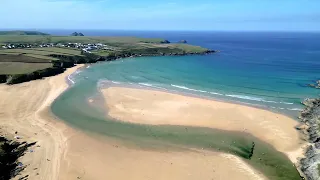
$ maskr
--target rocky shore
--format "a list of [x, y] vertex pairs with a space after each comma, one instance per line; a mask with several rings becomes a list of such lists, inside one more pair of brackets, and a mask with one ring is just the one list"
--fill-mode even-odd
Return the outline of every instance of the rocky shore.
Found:
[[305, 154], [305, 158], [301, 159], [300, 164], [301, 171], [304, 173], [305, 177], [309, 180], [319, 180], [320, 178], [320, 98], [316, 98], [318, 99], [306, 99], [303, 103], [306, 107], [301, 113], [299, 118], [309, 127], [306, 130], [310, 144], [307, 148]]

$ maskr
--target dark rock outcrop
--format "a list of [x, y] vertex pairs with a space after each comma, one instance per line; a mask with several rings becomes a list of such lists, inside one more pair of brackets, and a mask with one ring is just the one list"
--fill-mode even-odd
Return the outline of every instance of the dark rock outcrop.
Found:
[[75, 32], [70, 35], [72, 36], [84, 36], [84, 34], [83, 34], [80, 32], [81, 33]]
[[0, 83], [5, 83], [7, 79], [7, 75], [0, 75]]
[[309, 84], [309, 86], [315, 88], [320, 89], [320, 80], [318, 80], [318, 82], [317, 80], [315, 84]]
[[311, 145], [307, 148], [305, 155], [305, 158], [301, 159], [300, 164], [301, 171], [302, 171], [307, 178], [309, 180], [316, 180], [320, 179], [320, 99], [306, 99], [303, 103], [306, 107], [301, 113], [299, 118], [308, 126], [307, 131]]
[[19, 158], [24, 155], [28, 148], [36, 144], [37, 143], [31, 143], [31, 144], [24, 142], [15, 142], [7, 139], [1, 136], [0, 137], [0, 178], [1, 180], [5, 180], [13, 178], [26, 168], [26, 165], [24, 165], [18, 161]]
[[159, 43], [165, 44], [169, 44], [171, 42], [167, 40], [164, 40]]

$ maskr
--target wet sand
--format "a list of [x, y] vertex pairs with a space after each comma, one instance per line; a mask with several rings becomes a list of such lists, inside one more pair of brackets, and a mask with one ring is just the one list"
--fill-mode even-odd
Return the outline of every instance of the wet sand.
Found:
[[162, 91], [139, 89], [124, 87], [110, 87], [101, 90], [105, 98], [105, 102], [108, 108], [108, 115], [116, 119], [133, 123], [149, 124], [156, 125], [179, 125], [203, 127], [207, 127], [224, 130], [247, 132], [264, 141], [272, 145], [278, 150], [288, 155], [292, 162], [297, 163], [297, 158], [303, 156], [303, 142], [298, 131], [294, 128], [300, 123], [284, 115], [256, 108], [243, 105], [185, 96]]
[[52, 77], [11, 86], [4, 85], [0, 85], [0, 133], [10, 138], [17, 136], [21, 137], [20, 141], [37, 142], [35, 146], [31, 148], [33, 152], [28, 151], [21, 159], [22, 163], [29, 166], [16, 179], [29, 174], [29, 179], [53, 180], [86, 179], [130, 179], [134, 180], [155, 179], [170, 179], [175, 180], [184, 179], [237, 179], [241, 180], [250, 179], [264, 179], [263, 175], [259, 174], [240, 159], [232, 155], [198, 150], [178, 152], [164, 151], [154, 151], [129, 147], [115, 140], [93, 135], [89, 135], [79, 130], [70, 127], [53, 116], [50, 110], [50, 105], [68, 86], [65, 79], [72, 73], [82, 66], [78, 66], [68, 69], [65, 73]]

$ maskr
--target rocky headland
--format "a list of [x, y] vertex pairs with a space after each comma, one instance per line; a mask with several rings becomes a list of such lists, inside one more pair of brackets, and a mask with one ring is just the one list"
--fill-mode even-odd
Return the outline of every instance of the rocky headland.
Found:
[[299, 118], [308, 126], [306, 130], [307, 136], [308, 134], [308, 139], [310, 144], [307, 148], [305, 153], [305, 157], [300, 161], [301, 167], [300, 167], [305, 176], [308, 180], [319, 180], [320, 178], [320, 98], [316, 98], [318, 99], [307, 99], [302, 103], [306, 106], [305, 108], [301, 113]]
[[75, 32], [70, 35], [72, 36], [84, 36], [84, 34], [80, 32]]

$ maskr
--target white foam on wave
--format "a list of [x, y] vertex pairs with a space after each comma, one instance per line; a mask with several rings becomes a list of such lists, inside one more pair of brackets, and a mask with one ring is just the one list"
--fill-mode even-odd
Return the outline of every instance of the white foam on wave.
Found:
[[159, 89], [168, 90], [166, 88], [160, 87], [159, 86], [147, 83], [138, 83], [139, 85], [144, 86], [155, 88]]
[[117, 84], [122, 84], [119, 82], [115, 81], [111, 81], [112, 83]]
[[260, 101], [265, 101], [261, 98], [248, 96], [244, 95], [239, 95], [227, 94], [224, 96], [232, 97], [236, 98], [249, 100]]
[[283, 102], [279, 102], [282, 104], [286, 104], [291, 105], [295, 103]]
[[302, 111], [302, 109], [298, 108], [287, 108], [287, 110], [296, 111]]
[[265, 102], [272, 103], [278, 103], [280, 102], [266, 100], [262, 100]]
[[156, 87], [154, 85], [146, 83], [137, 83], [140, 85], [151, 87]]
[[213, 92], [208, 92], [211, 94], [215, 95], [219, 95], [223, 96], [224, 95], [219, 93]]
[[278, 102], [274, 101], [266, 100], [262, 98], [249, 96], [243, 95], [239, 95], [227, 94], [224, 96], [232, 97], [236, 98], [249, 100], [256, 101], [271, 103], [280, 104], [278, 103], [283, 104], [291, 105], [295, 103], [287, 102]]
[[193, 91], [206, 93], [208, 91], [194, 89], [183, 86], [182, 86], [171, 84], [171, 86], [182, 89]]
[[71, 75], [68, 75], [67, 79], [73, 84], [75, 84], [75, 80], [74, 82], [71, 78], [70, 79]]
[[174, 87], [191, 91], [193, 91], [205, 93], [209, 93], [215, 95], [225, 96], [230, 97], [241, 99], [249, 100], [253, 101], [268, 102], [266, 103], [286, 104], [291, 105], [295, 103], [287, 102], [279, 102], [268, 100], [266, 100], [262, 98], [258, 97], [254, 97], [246, 95], [230, 94], [223, 94], [215, 92], [210, 92], [202, 90], [189, 88], [185, 86], [175, 85], [176, 84], [171, 84], [172, 87]]
[[285, 102], [279, 102], [266, 100], [263, 100], [263, 102], [275, 103], [286, 104], [291, 105], [295, 103]]

